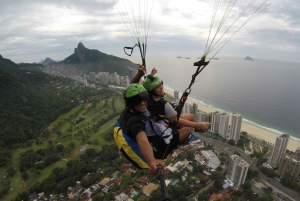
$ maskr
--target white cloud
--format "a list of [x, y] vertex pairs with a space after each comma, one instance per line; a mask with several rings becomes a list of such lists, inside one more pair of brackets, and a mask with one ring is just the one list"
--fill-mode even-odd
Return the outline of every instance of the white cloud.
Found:
[[[109, 54], [121, 55], [124, 46], [131, 46], [134, 42], [114, 5], [113, 0], [96, 0], [92, 1], [68, 0], [51, 0], [40, 1], [28, 0], [26, 1], [6, 1], [1, 4], [0, 13], [0, 54], [16, 62], [34, 62], [47, 57], [56, 58], [61, 60], [70, 55], [79, 42], [83, 42], [86, 47], [99, 50]], [[230, 55], [247, 55], [250, 51], [254, 57], [291, 59], [295, 59], [299, 53], [300, 15], [300, 3], [290, 0], [276, 0], [266, 9], [243, 27], [224, 47], [219, 54]], [[149, 54], [190, 52], [196, 54], [201, 54], [208, 35], [214, 5], [214, 1], [192, 0], [187, 1], [177, 0], [155, 0], [153, 6], [148, 40]], [[238, 0], [222, 29], [221, 34], [228, 27], [249, 1]], [[226, 8], [228, 0], [221, 0], [215, 24], [219, 23]], [[230, 34], [239, 27], [248, 18], [242, 17], [231, 29], [227, 34]], [[243, 16], [249, 16], [262, 0], [257, 0], [255, 5]], [[153, 0], [145, 0], [150, 6]], [[127, 2], [126, 0], [119, 0], [118, 3]], [[147, 6], [148, 14], [151, 7]], [[214, 26], [214, 32], [218, 26]]]

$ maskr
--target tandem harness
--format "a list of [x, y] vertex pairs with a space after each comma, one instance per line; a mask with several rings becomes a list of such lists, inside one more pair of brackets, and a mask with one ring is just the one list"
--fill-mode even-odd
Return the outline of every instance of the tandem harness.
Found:
[[[152, 146], [153, 150], [159, 152], [169, 145], [165, 142], [169, 139], [172, 140], [173, 137], [171, 137], [172, 133], [171, 131], [168, 133], [160, 128], [153, 124], [152, 117], [147, 116], [140, 114], [130, 115], [128, 119], [125, 119], [123, 113], [127, 111], [123, 111], [123, 112], [119, 120], [117, 120], [114, 126], [114, 138], [119, 149], [126, 158], [136, 167], [140, 169], [148, 168], [148, 164], [146, 162], [139, 149], [138, 143], [133, 138], [128, 135], [129, 130], [127, 129], [134, 123], [138, 121], [143, 122], [149, 121], [150, 128], [155, 135], [151, 136], [147, 135], [148, 139]], [[163, 158], [165, 154], [157, 154], [162, 158]], [[160, 133], [157, 132], [159, 129]]]

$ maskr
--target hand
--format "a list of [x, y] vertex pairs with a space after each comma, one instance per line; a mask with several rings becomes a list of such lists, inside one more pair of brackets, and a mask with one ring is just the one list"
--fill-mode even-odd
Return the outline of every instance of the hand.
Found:
[[142, 76], [146, 74], [146, 68], [144, 66], [140, 65], [138, 68], [138, 74]]
[[208, 122], [198, 122], [196, 128], [194, 129], [198, 129], [201, 130], [199, 129], [207, 130], [210, 125], [210, 123]]
[[167, 169], [165, 169], [165, 164], [163, 160], [159, 160], [155, 159], [156, 160], [151, 161], [149, 165], [148, 163], [149, 167], [149, 169], [150, 173], [154, 175], [159, 173], [157, 171], [158, 166], [161, 166], [163, 170], [163, 171]]
[[151, 72], [152, 77], [153, 76], [158, 72], [155, 67], [154, 67]]

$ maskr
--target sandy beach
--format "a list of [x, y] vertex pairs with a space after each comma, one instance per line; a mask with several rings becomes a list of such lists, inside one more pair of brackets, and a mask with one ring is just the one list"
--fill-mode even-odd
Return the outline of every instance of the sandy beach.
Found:
[[[278, 136], [278, 134], [271, 131], [258, 126], [245, 121], [243, 121], [241, 131], [244, 131], [253, 136], [259, 139], [265, 140], [267, 142], [274, 144], [277, 136]], [[189, 99], [188, 98], [187, 103], [191, 104], [195, 103], [198, 105], [198, 109], [207, 113], [214, 112], [216, 111], [213, 109], [199, 103], [192, 101], [194, 100]], [[291, 151], [295, 151], [299, 146], [300, 148], [300, 142], [297, 141], [290, 138], [289, 141], [287, 149]], [[174, 96], [174, 91], [169, 89], [165, 87], [165, 89], [164, 87], [165, 93], [169, 94], [172, 96]]]

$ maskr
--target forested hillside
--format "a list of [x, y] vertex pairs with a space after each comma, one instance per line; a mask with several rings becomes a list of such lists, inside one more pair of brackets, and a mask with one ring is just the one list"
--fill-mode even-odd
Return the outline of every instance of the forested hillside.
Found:
[[99, 92], [91, 88], [87, 88], [82, 91], [81, 86], [76, 86], [73, 80], [60, 77], [54, 77], [40, 72], [30, 71], [24, 69], [20, 69], [18, 65], [7, 59], [0, 58], [0, 128], [0, 147], [13, 147], [18, 143], [23, 142], [29, 139], [33, 139], [41, 133], [49, 123], [55, 120], [59, 115], [68, 111], [76, 106], [80, 100], [85, 100]]

